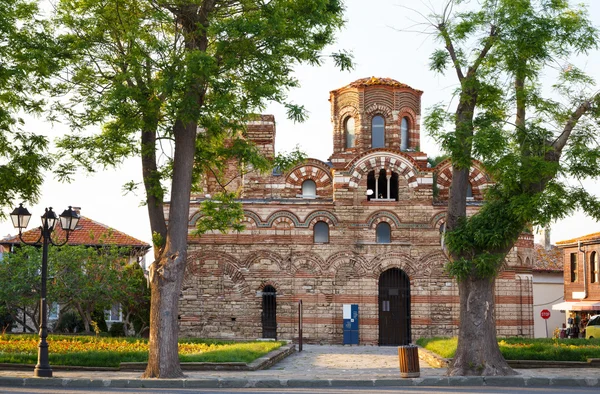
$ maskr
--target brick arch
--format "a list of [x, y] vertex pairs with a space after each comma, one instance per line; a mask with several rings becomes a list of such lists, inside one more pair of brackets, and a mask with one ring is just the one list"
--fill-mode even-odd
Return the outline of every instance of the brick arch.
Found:
[[417, 177], [420, 172], [415, 162], [402, 153], [384, 149], [385, 154], [379, 150], [369, 152], [358, 159], [349, 170], [351, 175], [349, 183], [349, 188], [356, 188], [359, 184], [362, 178], [367, 176], [370, 171], [377, 171], [380, 169], [386, 169], [396, 172], [399, 176], [403, 176], [406, 180], [409, 187], [414, 188], [418, 187]]
[[397, 252], [389, 252], [377, 256], [369, 262], [369, 270], [373, 278], [378, 279], [381, 273], [390, 268], [400, 268], [408, 275], [409, 279], [413, 279], [417, 276], [418, 272], [416, 268], [417, 264], [411, 257], [406, 254]]
[[290, 263], [289, 258], [284, 258], [277, 253], [266, 250], [261, 250], [254, 252], [250, 253], [244, 260], [242, 264], [242, 268], [250, 269], [258, 260], [265, 259], [270, 260], [276, 263], [283, 272], [286, 272], [289, 268]]
[[184, 281], [193, 276], [198, 276], [205, 259], [209, 258], [218, 260], [218, 266], [222, 271], [224, 276], [228, 276], [231, 280], [239, 289], [241, 294], [249, 294], [249, 288], [245, 278], [240, 269], [239, 261], [234, 257], [232, 255], [214, 250], [209, 250], [207, 251], [199, 251], [188, 254], [184, 279]]
[[289, 211], [276, 211], [267, 218], [266, 223], [266, 227], [272, 227], [275, 220], [282, 221], [282, 220], [288, 223], [293, 227], [300, 227], [300, 222], [297, 216], [293, 212]]
[[[291, 268], [291, 272], [294, 276], [298, 269], [304, 266], [309, 267], [310, 271], [317, 274], [321, 274], [325, 266], [325, 261], [321, 257], [314, 253], [308, 252], [301, 252], [292, 254]], [[305, 262], [304, 264], [301, 262]]]
[[[471, 185], [473, 196], [475, 200], [483, 200], [483, 196], [485, 189], [491, 185], [492, 181], [480, 162], [476, 160], [473, 160], [469, 173], [469, 182]], [[449, 199], [449, 190], [452, 180], [452, 164], [450, 159], [446, 159], [438, 164], [434, 169], [437, 174], [437, 184], [440, 199]]]
[[324, 187], [332, 183], [333, 179], [332, 180], [331, 168], [325, 163], [316, 159], [307, 159], [307, 160], [291, 169], [287, 174], [285, 179], [286, 187], [300, 187], [305, 180], [310, 179], [314, 180], [317, 185], [317, 189]]
[[394, 212], [390, 211], [386, 211], [382, 210], [383, 211], [378, 211], [372, 214], [367, 220], [368, 228], [372, 229], [376, 227], [380, 223], [384, 221], [388, 223], [394, 228], [399, 228], [401, 224], [400, 220]]
[[327, 258], [325, 265], [326, 269], [327, 270], [334, 273], [336, 272], [340, 265], [344, 264], [348, 260], [355, 262], [355, 267], [357, 267], [360, 274], [367, 274], [367, 261], [361, 256], [353, 252], [349, 251], [342, 251], [333, 254]]
[[335, 215], [328, 211], [320, 210], [318, 211], [314, 211], [309, 214], [306, 218], [304, 222], [300, 227], [306, 227], [310, 229], [314, 228], [314, 224], [320, 221], [326, 222], [330, 227], [337, 225], [339, 221]]
[[357, 128], [360, 124], [361, 118], [359, 111], [355, 106], [351, 105], [346, 105], [338, 111], [337, 116], [340, 132], [341, 130], [342, 136], [345, 132], [343, 123], [347, 117], [351, 117], [355, 119], [355, 133]]
[[444, 271], [444, 266], [448, 261], [446, 257], [442, 251], [434, 251], [422, 257], [419, 262], [419, 267], [420, 271], [417, 277], [431, 278], [432, 277], [449, 277]]
[[278, 293], [282, 292], [283, 286], [278, 282], [273, 280], [267, 279], [269, 280], [262, 280], [259, 284], [254, 290], [256, 291], [260, 291], [262, 292], [266, 286], [270, 285], [275, 288], [277, 293]]
[[209, 258], [218, 260], [220, 266], [222, 262], [226, 262], [231, 265], [238, 268], [243, 266], [238, 259], [231, 255], [227, 253], [215, 250], [201, 250], [188, 253], [186, 264], [186, 274], [197, 275], [199, 274], [199, 271], [203, 265], [205, 260]]
[[386, 122], [386, 126], [393, 123], [393, 116], [392, 109], [389, 107], [380, 103], [375, 103], [364, 109], [367, 116], [369, 123], [373, 117], [377, 115], [383, 116]]
[[354, 266], [359, 274], [363, 275], [367, 273], [367, 262], [363, 257], [351, 252], [345, 251], [334, 253], [326, 260], [327, 270], [334, 273], [338, 270], [340, 266], [344, 264], [348, 261], [354, 261]]
[[447, 212], [445, 210], [434, 215], [430, 220], [430, 221], [432, 228], [439, 228], [439, 227], [445, 220]]
[[243, 213], [246, 220], [247, 221], [251, 223], [251, 228], [254, 228], [261, 227], [262, 221], [259, 215], [256, 213], [252, 211], [248, 210], [244, 210]]

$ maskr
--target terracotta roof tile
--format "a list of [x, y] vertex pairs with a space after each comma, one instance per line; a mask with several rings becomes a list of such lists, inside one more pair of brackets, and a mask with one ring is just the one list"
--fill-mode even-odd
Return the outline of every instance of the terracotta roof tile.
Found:
[[555, 243], [558, 245], [564, 245], [577, 243], [579, 241], [600, 241], [600, 232], [596, 232], [598, 233], [594, 233], [586, 235], [580, 237], [561, 241]]
[[[390, 78], [380, 78], [373, 76], [371, 77], [359, 79], [349, 84], [341, 89], [347, 88], [352, 87], [350, 88], [355, 88], [371, 86], [376, 85], [381, 85], [397, 87], [401, 87], [408, 88], [417, 92], [423, 92], [413, 88], [405, 84]], [[340, 89], [336, 89], [334, 91], [340, 90]]]
[[[107, 244], [127, 247], [136, 247], [145, 250], [149, 249], [150, 245], [144, 242], [112, 228], [83, 216], [81, 216], [77, 229], [70, 234], [68, 245], [75, 245], [98, 246]], [[40, 234], [39, 227], [22, 233], [24, 240], [28, 242], [34, 242], [39, 238]], [[65, 239], [65, 233], [58, 223], [53, 234], [53, 235], [59, 242]], [[12, 236], [0, 240], [0, 244], [20, 244], [19, 236]]]
[[564, 270], [563, 254], [562, 249], [552, 246], [550, 250], [546, 250], [543, 245], [538, 244], [534, 244], [534, 256], [535, 254], [534, 262], [533, 271], [559, 272], [563, 272]]

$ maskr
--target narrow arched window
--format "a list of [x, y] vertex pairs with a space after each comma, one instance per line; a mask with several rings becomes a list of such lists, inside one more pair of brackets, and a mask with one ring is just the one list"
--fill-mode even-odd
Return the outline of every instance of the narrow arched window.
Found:
[[473, 195], [472, 186], [469, 181], [469, 183], [467, 185], [467, 192], [466, 197], [469, 199], [473, 199]]
[[595, 251], [591, 253], [590, 260], [590, 271], [591, 275], [590, 276], [590, 283], [594, 283], [598, 282], [598, 274], [599, 276], [598, 267], [598, 259], [597, 254]]
[[316, 223], [315, 224], [313, 228], [314, 236], [314, 243], [328, 243], [329, 241], [329, 226], [326, 222], [320, 221]]
[[406, 151], [408, 149], [409, 145], [409, 124], [408, 119], [407, 117], [403, 117], [401, 123], [401, 149], [402, 151]]
[[354, 118], [350, 117], [349, 117], [345, 119], [344, 124], [344, 128], [346, 144], [346, 148], [351, 148], [355, 147], [355, 122]]
[[316, 184], [313, 180], [307, 179], [309, 180], [305, 180], [302, 184], [302, 197], [305, 198], [315, 198], [316, 196]]
[[382, 222], [377, 225], [376, 230], [376, 243], [390, 243], [391, 241], [391, 228], [389, 224], [385, 222]]
[[377, 115], [373, 117], [372, 121], [371, 138], [372, 148], [379, 148], [385, 146], [385, 122], [383, 116]]

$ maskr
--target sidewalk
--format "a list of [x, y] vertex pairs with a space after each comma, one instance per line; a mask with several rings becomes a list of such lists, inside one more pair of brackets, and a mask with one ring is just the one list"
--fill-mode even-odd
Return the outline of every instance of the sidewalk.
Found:
[[520, 375], [509, 377], [445, 377], [445, 369], [433, 368], [421, 360], [420, 364], [421, 374], [419, 378], [400, 379], [397, 351], [396, 347], [357, 346], [336, 346], [304, 345], [304, 350], [293, 354], [266, 370], [250, 371], [200, 371], [186, 372], [186, 379], [140, 379], [141, 372], [99, 371], [70, 371], [54, 370], [54, 378], [33, 378], [33, 371], [0, 371], [0, 386], [128, 387], [135, 388], [236, 388], [244, 387], [277, 388], [295, 387], [396, 386], [477, 386], [481, 385], [522, 387], [526, 386], [549, 387], [600, 387], [600, 370], [596, 368], [582, 368], [562, 369], [558, 368], [518, 369]]

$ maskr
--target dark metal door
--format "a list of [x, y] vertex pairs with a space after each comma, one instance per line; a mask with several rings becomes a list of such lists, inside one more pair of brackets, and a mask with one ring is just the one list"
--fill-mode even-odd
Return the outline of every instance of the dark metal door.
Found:
[[268, 285], [263, 289], [262, 296], [262, 318], [263, 338], [270, 338], [277, 339], [276, 307], [276, 290], [272, 285]]
[[409, 279], [405, 272], [397, 268], [392, 268], [385, 271], [380, 275], [379, 282], [379, 345], [386, 346], [396, 346], [407, 345], [411, 343], [410, 300], [410, 284]]

